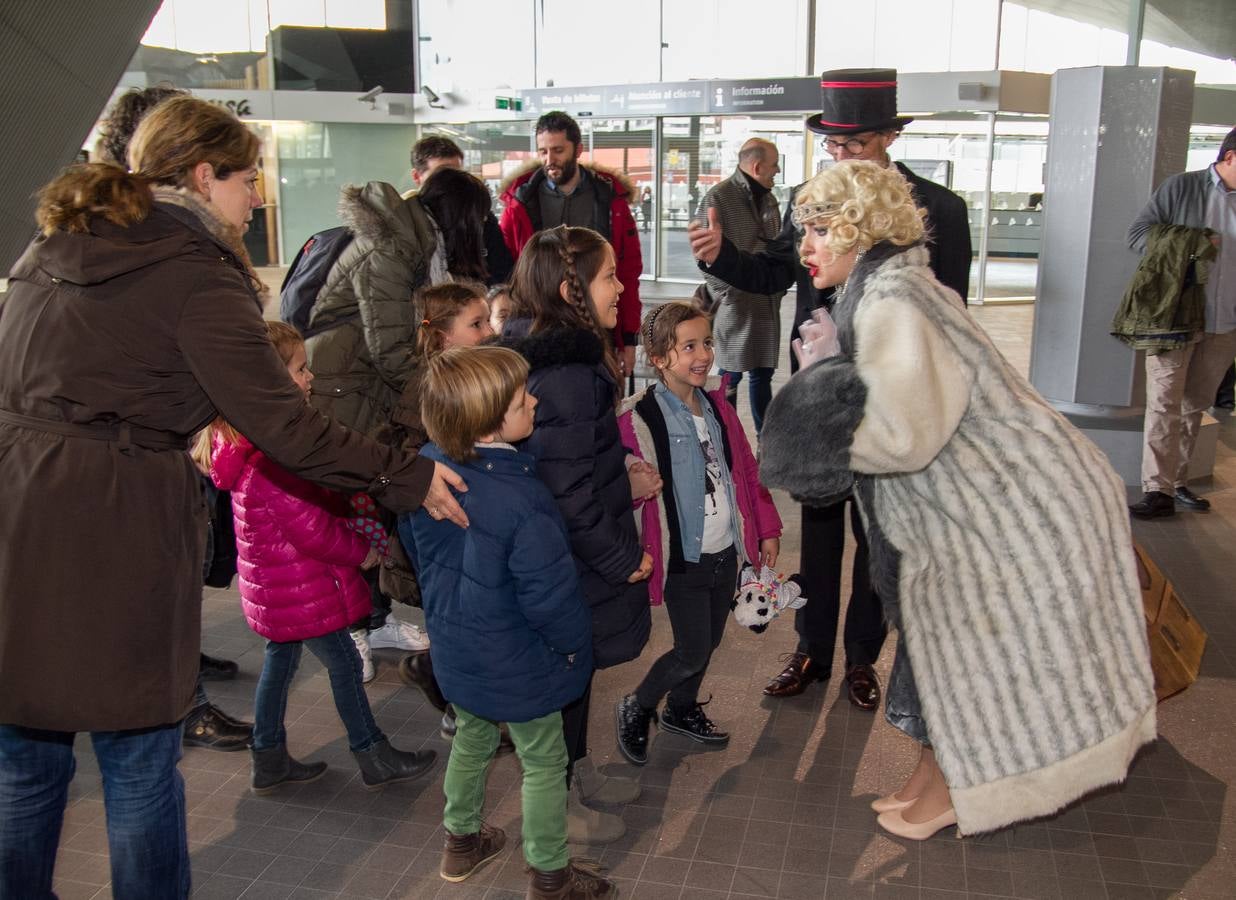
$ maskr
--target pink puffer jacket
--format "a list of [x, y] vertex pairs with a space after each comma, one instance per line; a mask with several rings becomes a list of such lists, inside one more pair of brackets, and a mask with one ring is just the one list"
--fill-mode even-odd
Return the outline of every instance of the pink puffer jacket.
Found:
[[370, 610], [370, 594], [358, 568], [369, 552], [369, 543], [346, 526], [349, 510], [346, 499], [297, 477], [273, 463], [244, 438], [234, 445], [216, 437], [212, 447], [211, 478], [219, 489], [231, 491], [238, 553], [239, 588], [248, 625], [259, 635], [281, 643], [321, 636], [345, 627], [364, 616]]

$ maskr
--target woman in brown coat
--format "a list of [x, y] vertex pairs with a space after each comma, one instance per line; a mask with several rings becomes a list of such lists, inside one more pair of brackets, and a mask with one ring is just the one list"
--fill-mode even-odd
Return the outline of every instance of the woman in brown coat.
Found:
[[279, 464], [311, 480], [342, 490], [366, 490], [398, 512], [421, 506], [466, 525], [447, 485], [459, 479], [432, 462], [391, 451], [335, 424], [310, 407], [265, 337], [260, 288], [240, 238], [260, 198], [255, 187], [259, 141], [229, 112], [183, 96], [167, 101], [144, 119], [129, 150], [132, 173], [100, 164], [72, 168], [43, 189], [38, 215], [41, 232], [12, 270], [0, 322], [0, 651], [0, 896], [48, 898], [72, 763], [73, 733], [89, 730], [103, 777], [114, 894], [127, 898], [185, 897], [190, 889], [183, 784], [178, 771], [180, 724], [194, 695], [200, 635], [200, 584], [206, 520], [197, 474], [185, 450], [190, 435], [220, 414]]

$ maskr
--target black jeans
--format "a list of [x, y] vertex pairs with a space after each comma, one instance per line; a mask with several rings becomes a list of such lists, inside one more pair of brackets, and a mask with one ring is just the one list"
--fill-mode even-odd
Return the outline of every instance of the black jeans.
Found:
[[799, 636], [798, 651], [807, 654], [825, 671], [830, 671], [835, 647], [841, 599], [841, 570], [845, 545], [846, 504], [850, 506], [851, 528], [857, 543], [853, 564], [851, 595], [846, 615], [844, 641], [847, 665], [873, 664], [879, 656], [887, 631], [881, 603], [871, 586], [867, 541], [858, 511], [852, 497], [826, 507], [802, 506], [801, 577], [807, 604], [795, 612], [795, 629]]
[[685, 572], [667, 574], [664, 595], [674, 640], [674, 647], [656, 660], [635, 692], [637, 702], [646, 709], [655, 708], [663, 696], [668, 696], [667, 703], [676, 709], [684, 709], [695, 704], [712, 654], [720, 643], [734, 597], [737, 575], [737, 558], [734, 547], [720, 553], [702, 554], [698, 563], [685, 563]]
[[562, 709], [563, 735], [567, 750], [567, 777], [569, 782], [574, 763], [588, 755], [587, 739], [588, 733], [588, 719], [593, 678], [590, 676], [583, 694]]

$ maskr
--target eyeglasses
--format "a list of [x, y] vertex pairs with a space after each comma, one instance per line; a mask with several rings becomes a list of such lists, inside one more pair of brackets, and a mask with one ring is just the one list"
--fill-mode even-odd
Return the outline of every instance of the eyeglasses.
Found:
[[825, 148], [831, 155], [835, 155], [844, 147], [851, 155], [858, 155], [862, 153], [867, 145], [874, 138], [869, 138], [866, 140], [861, 140], [855, 137], [852, 137], [842, 141], [834, 140], [830, 138], [825, 138], [824, 143]]

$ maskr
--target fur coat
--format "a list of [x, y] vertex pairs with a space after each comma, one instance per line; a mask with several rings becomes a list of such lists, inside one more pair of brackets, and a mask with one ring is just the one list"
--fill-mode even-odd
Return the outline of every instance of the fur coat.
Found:
[[949, 785], [962, 834], [986, 831], [1055, 812], [1090, 790], [1122, 780], [1137, 749], [1155, 737], [1155, 697], [1123, 485], [1099, 449], [1065, 420], [1006, 362], [952, 292], [935, 280], [922, 245], [905, 249], [879, 243], [860, 260], [834, 309], [842, 353], [798, 373], [770, 404], [762, 439], [761, 481], [821, 506], [854, 489], [870, 542], [874, 588], [903, 634], [931, 743]]

